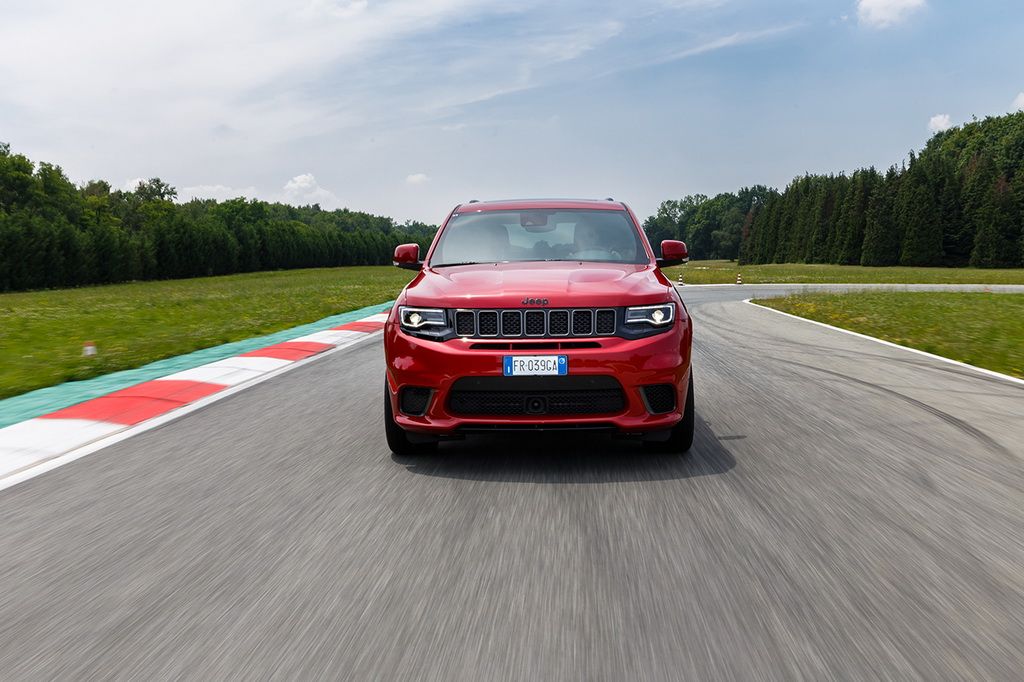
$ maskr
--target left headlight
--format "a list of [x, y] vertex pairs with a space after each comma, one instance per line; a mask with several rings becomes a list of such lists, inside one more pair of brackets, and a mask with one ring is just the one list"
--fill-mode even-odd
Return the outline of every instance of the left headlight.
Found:
[[418, 336], [424, 336], [433, 338], [444, 336], [450, 331], [446, 311], [442, 309], [424, 308], [404, 306], [399, 306], [399, 321], [403, 330]]
[[671, 303], [654, 305], [631, 307], [626, 309], [624, 322], [627, 324], [648, 324], [657, 327], [663, 327], [669, 325], [674, 321], [675, 305]]

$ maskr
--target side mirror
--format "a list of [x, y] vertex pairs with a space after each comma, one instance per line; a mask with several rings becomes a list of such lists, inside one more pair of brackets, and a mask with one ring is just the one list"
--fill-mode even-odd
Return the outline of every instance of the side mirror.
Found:
[[665, 267], [680, 264], [688, 261], [688, 249], [684, 242], [676, 240], [665, 240], [661, 242], [661, 257], [657, 259], [657, 267]]
[[423, 265], [419, 257], [419, 252], [420, 248], [418, 244], [411, 243], [397, 246], [394, 251], [393, 264], [398, 267], [413, 270], [421, 270]]

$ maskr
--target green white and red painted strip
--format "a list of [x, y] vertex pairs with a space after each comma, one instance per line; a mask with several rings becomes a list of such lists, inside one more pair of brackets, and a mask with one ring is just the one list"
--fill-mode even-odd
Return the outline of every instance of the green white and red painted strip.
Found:
[[47, 465], [72, 453], [126, 431], [139, 431], [146, 424], [161, 423], [189, 406], [209, 402], [219, 395], [226, 395], [323, 353], [348, 346], [379, 332], [388, 315], [380, 313], [253, 350], [137, 384], [0, 429], [0, 490], [55, 467]]

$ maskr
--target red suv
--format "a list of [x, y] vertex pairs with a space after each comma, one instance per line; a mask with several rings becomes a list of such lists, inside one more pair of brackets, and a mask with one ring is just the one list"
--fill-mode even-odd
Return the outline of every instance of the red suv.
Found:
[[390, 450], [401, 455], [415, 454], [433, 448], [439, 440], [471, 433], [552, 430], [601, 430], [640, 438], [656, 449], [684, 452], [690, 448], [695, 425], [691, 356], [692, 324], [680, 296], [659, 268], [687, 260], [686, 244], [671, 240], [661, 242], [662, 257], [657, 259], [630, 208], [612, 200], [518, 200], [468, 203], [455, 207], [438, 231], [425, 259], [420, 261], [418, 244], [401, 245], [395, 249], [395, 265], [420, 271], [399, 296], [385, 326], [384, 346], [386, 359], [385, 430]]

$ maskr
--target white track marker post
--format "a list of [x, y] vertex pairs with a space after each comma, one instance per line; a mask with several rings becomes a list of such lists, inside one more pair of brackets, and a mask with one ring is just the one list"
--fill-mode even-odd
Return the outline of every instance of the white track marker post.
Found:
[[743, 284], [742, 280], [741, 273], [737, 273], [736, 282], [737, 285], [741, 285]]

